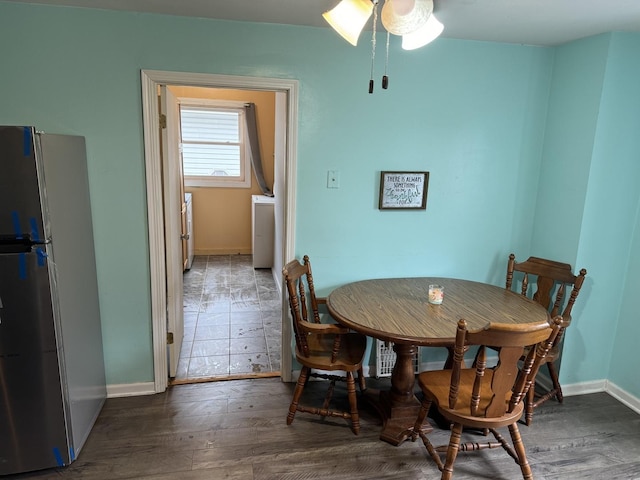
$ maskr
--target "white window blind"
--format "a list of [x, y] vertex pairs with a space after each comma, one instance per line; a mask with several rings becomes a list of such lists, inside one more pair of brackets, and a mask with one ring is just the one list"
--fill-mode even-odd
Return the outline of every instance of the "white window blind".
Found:
[[237, 107], [223, 107], [212, 105], [192, 105], [181, 103], [180, 108], [181, 136], [181, 149], [185, 184], [189, 186], [250, 186], [250, 170], [248, 164], [248, 156], [245, 152], [244, 109]]

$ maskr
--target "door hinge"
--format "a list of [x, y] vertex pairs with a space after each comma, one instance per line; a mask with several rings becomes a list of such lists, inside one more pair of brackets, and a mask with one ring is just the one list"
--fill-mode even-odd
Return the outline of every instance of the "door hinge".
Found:
[[160, 128], [165, 129], [166, 129], [167, 125], [167, 119], [165, 114], [160, 114], [159, 120], [160, 126]]
[[167, 343], [168, 345], [172, 345], [174, 342], [174, 336], [173, 332], [167, 332]]

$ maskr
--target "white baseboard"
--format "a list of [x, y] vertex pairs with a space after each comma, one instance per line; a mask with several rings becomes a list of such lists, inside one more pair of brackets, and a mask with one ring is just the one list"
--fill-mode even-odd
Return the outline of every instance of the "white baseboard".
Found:
[[628, 392], [622, 389], [615, 384], [607, 380], [595, 380], [597, 381], [584, 382], [567, 385], [562, 384], [562, 389], [564, 396], [569, 396], [589, 394], [592, 393], [605, 392], [636, 412], [640, 414], [640, 398], [634, 396]]
[[640, 415], [640, 399], [623, 390], [616, 385], [606, 380], [606, 385], [605, 389], [609, 395], [615, 398], [622, 403], [633, 410]]
[[[640, 414], [640, 398], [636, 397], [607, 380], [598, 380], [571, 384], [563, 384], [562, 389], [565, 397], [594, 393], [605, 392], [613, 397], [639, 414]], [[155, 394], [154, 382], [142, 382], [140, 383], [107, 385], [107, 397], [112, 398], [133, 396], [150, 395]], [[443, 361], [438, 362], [428, 362], [420, 364], [420, 371], [443, 369]], [[375, 375], [375, 367], [364, 366], [363, 371], [365, 378]], [[296, 381], [300, 373], [299, 369], [292, 372], [292, 381]], [[545, 384], [543, 377], [542, 383]]]
[[107, 397], [112, 398], [134, 396], [150, 395], [156, 393], [154, 382], [142, 382], [140, 383], [107, 385]]
[[[583, 382], [571, 384], [561, 384], [563, 396], [573, 396], [580, 395], [603, 392], [607, 392], [606, 384], [606, 380], [594, 380], [596, 381]], [[544, 385], [550, 388], [550, 382], [549, 385]]]
[[237, 248], [220, 248], [216, 249], [208, 248], [195, 249], [194, 254], [197, 256], [205, 256], [212, 255], [210, 256], [221, 255], [248, 255], [252, 254], [252, 248], [243, 248], [239, 247]]

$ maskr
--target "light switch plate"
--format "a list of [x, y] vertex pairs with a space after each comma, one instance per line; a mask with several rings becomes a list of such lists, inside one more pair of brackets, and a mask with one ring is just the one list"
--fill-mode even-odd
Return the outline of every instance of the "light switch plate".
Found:
[[327, 180], [327, 188], [339, 188], [340, 186], [340, 172], [336, 170], [330, 170], [328, 171]]

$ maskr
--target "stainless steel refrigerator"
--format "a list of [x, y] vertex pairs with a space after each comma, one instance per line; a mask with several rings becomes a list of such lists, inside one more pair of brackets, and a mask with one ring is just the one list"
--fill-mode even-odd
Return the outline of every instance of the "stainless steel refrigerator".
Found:
[[74, 461], [85, 442], [106, 398], [106, 389], [93, 234], [89, 195], [84, 137], [37, 133], [33, 127], [0, 126], [0, 475], [10, 474], [67, 465]]

